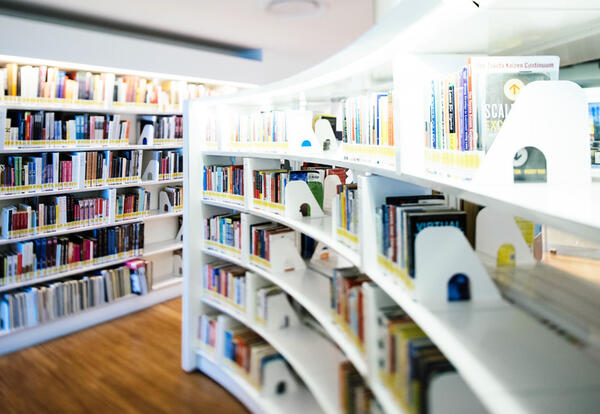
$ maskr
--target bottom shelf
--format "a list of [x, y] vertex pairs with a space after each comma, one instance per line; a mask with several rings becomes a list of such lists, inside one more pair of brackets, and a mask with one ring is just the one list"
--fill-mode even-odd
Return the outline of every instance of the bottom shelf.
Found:
[[121, 298], [111, 303], [90, 309], [74, 315], [69, 316], [28, 328], [21, 329], [5, 333], [0, 335], [0, 355], [11, 352], [65, 335], [135, 312], [181, 295], [182, 287], [181, 281], [179, 280], [166, 287], [154, 290], [143, 296], [133, 295]]
[[197, 354], [197, 368], [222, 386], [226, 389], [252, 412], [256, 414], [278, 414], [282, 413], [289, 414], [305, 414], [322, 412], [311, 393], [305, 388], [301, 388], [297, 392], [276, 397], [269, 398], [262, 395], [242, 378], [231, 370], [215, 363], [211, 358], [206, 357], [200, 350]]

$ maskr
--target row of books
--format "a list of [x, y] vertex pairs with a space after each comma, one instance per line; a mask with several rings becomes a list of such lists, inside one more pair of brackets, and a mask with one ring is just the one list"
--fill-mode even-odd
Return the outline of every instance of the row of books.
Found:
[[342, 119], [343, 141], [352, 144], [356, 144], [390, 146], [394, 146], [393, 109], [393, 98], [391, 93], [378, 93], [363, 96], [347, 98], [342, 101], [340, 105], [341, 114], [337, 116]]
[[35, 326], [52, 321], [112, 302], [119, 298], [128, 296], [132, 294], [146, 294], [152, 287], [152, 262], [137, 259], [128, 262], [123, 266], [111, 269], [105, 269], [97, 274], [80, 277], [71, 280], [57, 281], [25, 288], [3, 294], [0, 298], [0, 331], [8, 331], [16, 329]]
[[43, 238], [25, 242], [18, 242], [5, 247], [0, 253], [0, 285], [6, 285], [35, 279], [41, 277], [59, 273], [85, 265], [107, 261], [142, 254], [144, 245], [144, 223], [130, 223], [117, 226], [96, 229], [74, 235]]
[[346, 268], [334, 269], [330, 283], [330, 302], [332, 313], [336, 322], [346, 331], [347, 331], [360, 350], [364, 352], [365, 341], [364, 306], [362, 284], [370, 281], [368, 276], [360, 272], [356, 267]]
[[183, 206], [183, 186], [167, 186], [162, 190], [166, 195], [170, 205], [171, 209], [164, 212], [172, 212], [174, 208], [176, 210], [180, 210]]
[[213, 92], [202, 84], [194, 84], [183, 81], [164, 81], [131, 75], [117, 76], [113, 73], [94, 73], [87, 71], [71, 71], [61, 70], [56, 67], [24, 65], [19, 65], [15, 63], [7, 63], [5, 67], [0, 69], [0, 97], [7, 96], [26, 98], [38, 98], [74, 100], [83, 100], [99, 102], [109, 102], [155, 104], [160, 106], [171, 105], [181, 105], [184, 100], [197, 98], [209, 95]]
[[140, 117], [140, 130], [143, 131], [147, 124], [152, 126], [151, 131], [153, 131], [153, 139], [183, 139], [183, 117], [178, 115], [174, 115], [172, 116], [144, 116]]
[[2, 208], [2, 237], [6, 239], [15, 238], [62, 229], [100, 224], [109, 222], [109, 199], [100, 197], [77, 199], [71, 195], [52, 197], [54, 198], [47, 201], [35, 201], [31, 203], [20, 203], [16, 205], [9, 205]]
[[[483, 155], [490, 149], [520, 91], [530, 82], [544, 80], [558, 80], [559, 58], [551, 56], [509, 56], [507, 57], [470, 57], [466, 66], [440, 79], [435, 79], [430, 82], [427, 93], [427, 119], [425, 133], [425, 149], [461, 155], [476, 151]], [[478, 162], [474, 165], [466, 164], [467, 157], [444, 157], [441, 161], [454, 167], [478, 167]], [[435, 153], [428, 153], [427, 161], [440, 161]]]
[[377, 211], [379, 251], [381, 255], [405, 272], [411, 278], [415, 278], [415, 241], [418, 233], [425, 228], [433, 226], [454, 226], [466, 233], [466, 213], [448, 207], [447, 203], [442, 195], [423, 195], [419, 196], [403, 196], [387, 197], [385, 203]]
[[416, 414], [425, 414], [429, 412], [428, 406], [430, 386], [435, 378], [444, 374], [455, 371], [454, 367], [405, 311], [396, 305], [379, 308], [376, 315], [377, 340], [377, 365], [382, 381], [406, 410]]
[[183, 158], [184, 158], [182, 150], [166, 150], [164, 151], [151, 151], [152, 159], [158, 161], [158, 171], [153, 171], [156, 172], [159, 180], [168, 180], [183, 177]]
[[0, 96], [19, 96], [25, 98], [60, 98], [70, 100], [80, 99], [84, 100], [105, 101], [105, 89], [110, 83], [109, 79], [115, 76], [107, 73], [98, 74], [82, 71], [66, 71], [60, 70], [56, 67], [23, 65], [19, 65], [15, 63], [8, 63], [5, 68], [0, 69]]
[[293, 229], [277, 223], [265, 222], [267, 223], [258, 223], [250, 225], [250, 255], [254, 255], [267, 261], [271, 260], [270, 248], [286, 239], [296, 243], [296, 233]]
[[240, 214], [225, 214], [223, 215], [216, 215], [206, 219], [204, 233], [205, 239], [223, 245], [235, 248], [236, 249], [241, 249], [242, 230], [241, 229], [241, 218]]
[[114, 102], [125, 103], [133, 103], [156, 104], [160, 106], [171, 105], [181, 105], [187, 99], [194, 99], [210, 95], [211, 91], [203, 85], [188, 83], [184, 81], [161, 81], [157, 79], [148, 79], [138, 76], [128, 75], [126, 76], [117, 76], [114, 82], [114, 94], [112, 97]]
[[61, 144], [74, 141], [91, 140], [96, 143], [109, 142], [113, 144], [117, 141], [123, 143], [128, 143], [130, 130], [130, 120], [121, 120], [121, 115], [96, 115], [84, 114], [80, 115], [63, 112], [49, 112], [39, 111], [35, 112], [23, 111], [8, 111], [6, 122], [6, 128], [5, 145], [14, 146], [33, 144], [46, 144], [46, 141], [52, 141], [52, 144]]
[[349, 360], [339, 364], [339, 387], [341, 412], [345, 414], [383, 414], [383, 410], [375, 398], [372, 392], [360, 374]]
[[342, 184], [337, 187], [337, 196], [335, 200], [338, 204], [338, 216], [337, 218], [338, 226], [344, 229], [354, 235], [358, 234], [359, 217], [358, 210], [359, 203], [358, 196], [359, 193], [357, 184]]
[[205, 264], [203, 270], [203, 288], [217, 294], [230, 303], [235, 305], [240, 308], [246, 309], [246, 269], [228, 262], [220, 261], [216, 261]]
[[240, 195], [244, 195], [244, 184], [243, 165], [213, 165], [211, 166], [204, 166], [203, 171], [203, 185], [204, 191], [207, 191]]
[[130, 190], [124, 194], [117, 194], [115, 202], [115, 220], [124, 220], [134, 216], [147, 215], [150, 211], [150, 206], [151, 192], [140, 187], [134, 190]]
[[235, 119], [231, 139], [231, 143], [283, 143], [287, 142], [286, 118], [286, 112], [282, 111], [273, 110], [247, 115], [240, 115]]
[[29, 156], [9, 156], [5, 158], [4, 162], [0, 162], [0, 187], [4, 193], [82, 188], [86, 187], [139, 181], [141, 173], [142, 150], [133, 151], [100, 151], [69, 153], [50, 152]]
[[298, 180], [305, 181], [315, 198], [318, 204], [323, 208], [323, 201], [324, 197], [323, 186], [325, 178], [329, 175], [337, 175], [342, 183], [345, 183], [347, 175], [347, 169], [341, 168], [334, 168], [320, 165], [304, 164], [301, 170], [275, 169], [267, 170], [257, 170], [253, 171], [253, 180], [254, 184], [253, 193], [255, 199], [265, 200], [270, 202], [283, 204], [285, 196], [285, 189], [288, 182]]

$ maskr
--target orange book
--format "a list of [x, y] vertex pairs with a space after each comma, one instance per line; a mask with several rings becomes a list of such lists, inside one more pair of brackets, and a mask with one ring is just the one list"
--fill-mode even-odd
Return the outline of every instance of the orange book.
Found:
[[7, 71], [7, 94], [10, 96], [17, 96], [18, 80], [18, 65], [15, 63], [10, 63], [6, 65]]

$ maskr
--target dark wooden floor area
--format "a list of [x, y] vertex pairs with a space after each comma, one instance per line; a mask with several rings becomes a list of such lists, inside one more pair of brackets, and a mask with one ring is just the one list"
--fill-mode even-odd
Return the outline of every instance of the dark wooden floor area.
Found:
[[62, 338], [5, 356], [0, 358], [0, 413], [211, 413], [247, 413], [246, 409], [226, 391], [207, 377], [197, 372], [189, 374], [181, 370], [180, 359], [181, 299], [176, 299], [151, 308]]

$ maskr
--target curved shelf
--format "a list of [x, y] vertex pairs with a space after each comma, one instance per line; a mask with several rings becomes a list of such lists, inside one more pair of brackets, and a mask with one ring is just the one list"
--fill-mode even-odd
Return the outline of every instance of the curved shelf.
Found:
[[334, 323], [329, 306], [329, 282], [326, 277], [310, 269], [299, 271], [286, 272], [284, 276], [276, 276], [258, 267], [210, 249], [203, 249], [204, 253], [230, 262], [243, 267], [255, 273], [277, 285], [296, 300], [309, 311], [339, 346], [361, 375], [366, 378], [367, 374], [367, 365], [366, 358], [362, 355], [340, 327]]
[[[328, 281], [325, 277], [309, 269], [293, 272], [288, 272], [282, 277], [275, 276], [255, 266], [233, 258], [214, 250], [203, 249], [203, 253], [219, 258], [244, 267], [279, 286], [310, 312], [336, 343], [368, 384], [387, 414], [407, 414], [390, 392], [381, 382], [376, 375], [370, 375], [366, 359], [339, 326], [333, 321], [329, 307], [329, 298], [327, 293], [329, 289]], [[207, 299], [207, 303], [214, 302], [214, 299]], [[231, 310], [234, 314], [238, 310]]]
[[216, 363], [214, 357], [203, 351], [196, 351], [196, 362], [198, 369], [218, 383], [232, 394], [252, 412], [255, 414], [278, 414], [283, 413], [296, 414], [317, 413], [322, 412], [311, 393], [304, 388], [299, 389], [296, 393], [288, 394], [275, 398], [267, 398], [263, 396], [236, 373], [232, 370]]
[[[239, 312], [232, 311], [229, 305], [213, 298], [209, 299], [203, 295], [203, 302], [233, 317], [253, 330], [273, 346], [290, 364], [302, 379], [320, 405], [324, 412], [332, 414], [340, 413], [338, 384], [337, 377], [340, 363], [345, 360], [344, 355], [330, 342], [311, 329], [301, 325], [279, 330], [268, 330], [259, 324], [249, 320], [246, 315], [241, 316]], [[314, 358], [318, 354], [322, 358]]]
[[[448, 358], [491, 412], [499, 412], [510, 406], [510, 412], [561, 412], [565, 407], [560, 404], [552, 404], [552, 394], [560, 389], [566, 400], [585, 406], [592, 401], [600, 402], [600, 365], [579, 349], [526, 313], [508, 304], [501, 309], [475, 309], [467, 305], [458, 305], [451, 311], [438, 311], [432, 310], [410, 298], [403, 285], [373, 269], [362, 269], [399, 305], [407, 312]], [[278, 278], [253, 265], [238, 263], [279, 285], [310, 311], [326, 329], [331, 327], [324, 318], [318, 318], [324, 312], [310, 299], [318, 289], [307, 290], [297, 278]], [[258, 215], [289, 226], [303, 233], [307, 229], [306, 225], [279, 215], [238, 206], [231, 203], [203, 200], [204, 203]], [[380, 403], [386, 407], [387, 412], [403, 412], [398, 404], [383, 385], [376, 378], [369, 382]], [[333, 337], [360, 371], [360, 361], [344, 344], [334, 332]], [[316, 231], [312, 237], [327, 244], [331, 242], [330, 233]], [[301, 272], [300, 278], [311, 271]], [[230, 261], [225, 254], [219, 256]], [[205, 252], [217, 256], [213, 251]]]
[[511, 214], [539, 223], [543, 223], [572, 234], [576, 234], [592, 241], [600, 241], [600, 216], [597, 212], [600, 201], [600, 182], [593, 182], [576, 186], [539, 184], [534, 183], [503, 185], [488, 185], [446, 178], [432, 174], [417, 174], [395, 169], [388, 169], [357, 162], [336, 160], [322, 157], [309, 153], [298, 155], [280, 153], [256, 152], [206, 151], [202, 154], [217, 156], [297, 160], [340, 166], [353, 169], [360, 172], [380, 175], [444, 192], [477, 204], [498, 208]]
[[280, 215], [256, 208], [248, 208], [237, 204], [203, 199], [204, 204], [225, 208], [258, 216], [274, 221], [287, 226], [297, 231], [305, 234], [314, 239], [322, 242], [340, 254], [355, 266], [360, 267], [361, 263], [360, 253], [352, 249], [335, 239], [332, 234], [332, 220], [331, 216], [318, 217], [312, 218], [308, 217], [301, 220], [292, 219], [284, 215]]

